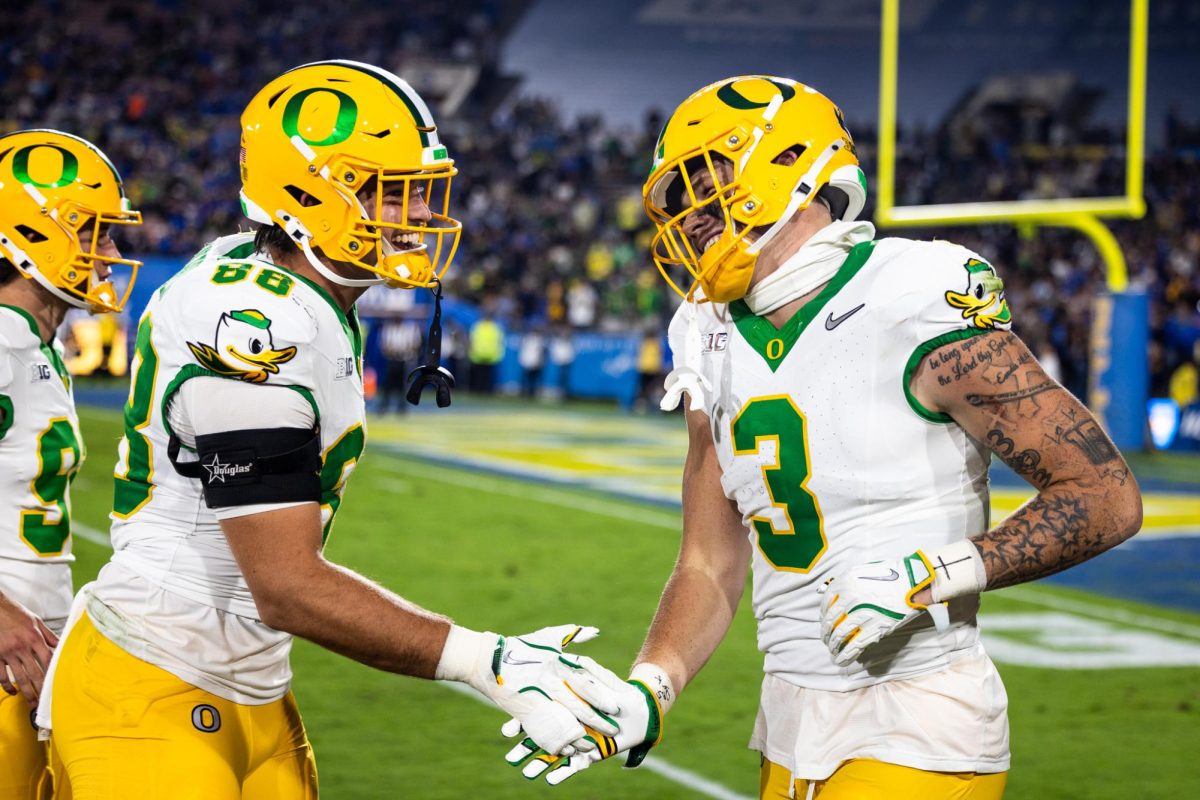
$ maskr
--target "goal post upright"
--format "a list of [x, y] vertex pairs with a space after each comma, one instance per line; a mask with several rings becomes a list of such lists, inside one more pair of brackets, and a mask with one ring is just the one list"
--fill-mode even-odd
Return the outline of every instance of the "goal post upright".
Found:
[[[1136, 219], [1145, 216], [1144, 169], [1148, 0], [1130, 0], [1129, 75], [1125, 146], [1126, 156], [1125, 194], [1117, 197], [1072, 198], [896, 206], [897, 101], [900, 13], [900, 0], [881, 0], [880, 77], [877, 144], [876, 223], [885, 228], [976, 225], [990, 223], [1017, 224], [1030, 227], [1066, 227], [1082, 233], [1094, 244], [1105, 265], [1108, 296], [1117, 299], [1115, 320], [1111, 312], [1098, 315], [1115, 324], [1103, 329], [1093, 324], [1092, 343], [1093, 348], [1089, 403], [1121, 447], [1142, 447], [1146, 404], [1143, 390], [1129, 390], [1129, 371], [1146, 370], [1145, 348], [1148, 330], [1132, 341], [1111, 335], [1116, 328], [1126, 329], [1119, 318], [1126, 303], [1118, 300], [1128, 289], [1127, 263], [1117, 240], [1102, 218]], [[1145, 312], [1136, 312], [1135, 319], [1145, 319]], [[1144, 299], [1133, 306], [1144, 308]]]

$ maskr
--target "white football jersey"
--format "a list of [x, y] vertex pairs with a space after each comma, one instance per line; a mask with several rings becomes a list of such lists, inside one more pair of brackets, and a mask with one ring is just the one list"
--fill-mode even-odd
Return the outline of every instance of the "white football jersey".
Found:
[[[366, 428], [361, 364], [362, 341], [356, 313], [345, 314], [317, 284], [254, 256], [251, 234], [218, 238], [156, 293], [140, 319], [130, 393], [125, 409], [125, 434], [120, 444], [112, 518], [113, 559], [99, 575], [88, 609], [100, 630], [129, 651], [202, 688], [241, 703], [269, 702], [284, 694], [290, 681], [290, 636], [262, 624], [249, 589], [212, 510], [206, 505], [199, 479], [180, 476], [167, 454], [170, 435], [167, 410], [180, 387], [190, 378], [207, 376], [294, 389], [311, 404], [319, 427], [322, 448], [321, 509], [327, 537], [346, 482], [364, 449]], [[131, 575], [153, 588], [131, 587]], [[196, 460], [184, 447], [179, 460]], [[187, 657], [179, 656], [179, 647], [191, 647]], [[201, 465], [219, 472], [222, 464]], [[238, 408], [227, 409], [236, 422]]]
[[[720, 463], [725, 494], [738, 505], [753, 545], [753, 602], [765, 671], [797, 686], [840, 691], [944, 668], [954, 655], [976, 644], [978, 598], [963, 598], [951, 604], [952, 626], [940, 636], [926, 617], [867, 651], [868, 662], [837, 668], [820, 637], [818, 586], [856, 565], [938, 547], [984, 531], [988, 524], [988, 451], [948, 417], [924, 410], [908, 390], [909, 378], [925, 354], [944, 344], [1011, 326], [1001, 285], [990, 265], [966, 249], [949, 243], [886, 239], [857, 245], [828, 285], [779, 330], [742, 303], [682, 305], [669, 330], [677, 367], [689, 346], [712, 389], [704, 401]], [[966, 361], [938, 365], [948, 379], [958, 372], [987, 367], [988, 351], [982, 344]], [[689, 326], [699, 341], [687, 342]]]
[[54, 630], [60, 633], [71, 603], [71, 532], [69, 487], [81, 465], [84, 455], [69, 375], [64, 365], [61, 344], [55, 339], [50, 346], [41, 341], [33, 316], [21, 308], [0, 305], [0, 590], [42, 618]]

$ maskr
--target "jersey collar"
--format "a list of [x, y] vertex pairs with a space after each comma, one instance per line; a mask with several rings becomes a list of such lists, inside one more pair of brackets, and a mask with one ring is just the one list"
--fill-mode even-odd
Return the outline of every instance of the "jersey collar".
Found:
[[803, 332], [820, 313], [828, 302], [856, 275], [872, 254], [876, 242], [867, 240], [852, 248], [835, 274], [815, 298], [800, 308], [784, 325], [777, 329], [768, 319], [754, 314], [744, 300], [740, 299], [729, 303], [729, 309], [739, 333], [764, 360], [772, 372], [776, 371]]

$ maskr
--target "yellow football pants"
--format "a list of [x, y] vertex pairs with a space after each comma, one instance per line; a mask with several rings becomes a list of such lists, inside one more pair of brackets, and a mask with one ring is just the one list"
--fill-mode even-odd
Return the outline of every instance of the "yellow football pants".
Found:
[[0, 798], [7, 800], [48, 800], [51, 791], [47, 761], [47, 743], [38, 740], [37, 730], [32, 721], [32, 711], [21, 694], [11, 695], [0, 693]]
[[[855, 759], [844, 762], [826, 781], [815, 782], [812, 800], [998, 800], [1003, 797], [1007, 773], [952, 773], [932, 772], [866, 759]], [[794, 792], [789, 793], [790, 771], [763, 758], [760, 776], [760, 800], [807, 800], [810, 786], [807, 780], [795, 780]]]
[[53, 686], [52, 737], [61, 763], [54, 771], [65, 770], [75, 800], [314, 800], [318, 797], [315, 761], [292, 693], [275, 702], [256, 706], [233, 703], [191, 685], [157, 667], [133, 657], [104, 637], [84, 614], [63, 642]]

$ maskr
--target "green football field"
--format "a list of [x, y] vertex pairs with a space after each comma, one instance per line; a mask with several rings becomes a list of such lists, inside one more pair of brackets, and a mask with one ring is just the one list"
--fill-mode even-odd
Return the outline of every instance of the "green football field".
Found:
[[[601, 490], [524, 479], [426, 462], [389, 443], [393, 426], [420, 437], [425, 416], [407, 423], [383, 422], [372, 427], [372, 441], [350, 484], [326, 551], [329, 557], [466, 626], [515, 634], [566, 622], [597, 625], [603, 635], [579, 649], [621, 672], [635, 655], [678, 547], [678, 511]], [[746, 748], [756, 709], [761, 670], [748, 594], [724, 643], [671, 713], [663, 742], [639, 771], [604, 763], [558, 787], [528, 782], [502, 760], [510, 744], [498, 732], [504, 716], [475, 697], [440, 684], [380, 673], [299, 641], [294, 650], [295, 691], [316, 751], [324, 798], [599, 798], [756, 798], [759, 757]], [[984, 605], [985, 638], [1009, 689], [1013, 760], [1007, 798], [1141, 799], [1194, 797], [1200, 782], [1200, 615], [1033, 584], [986, 595]], [[73, 488], [77, 586], [92, 577], [108, 557], [106, 534], [119, 423], [116, 411], [83, 408], [80, 417], [89, 457]]]

